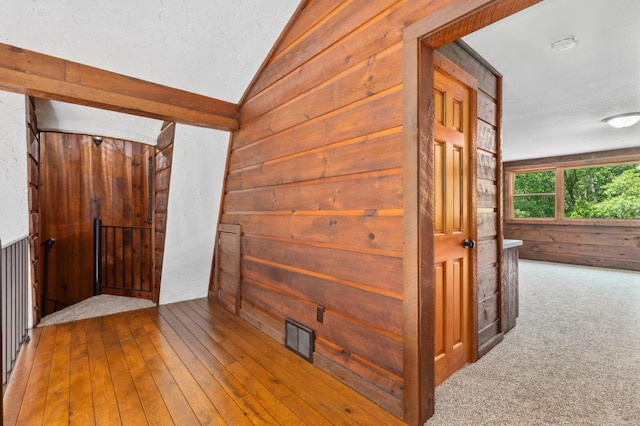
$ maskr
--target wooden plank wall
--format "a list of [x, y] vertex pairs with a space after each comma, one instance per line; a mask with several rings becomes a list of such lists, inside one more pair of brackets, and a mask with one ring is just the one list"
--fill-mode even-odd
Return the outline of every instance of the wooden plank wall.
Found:
[[[394, 413], [402, 416], [403, 362], [402, 318], [403, 288], [402, 254], [403, 246], [402, 139], [402, 29], [429, 14], [447, 1], [408, 0], [352, 1], [309, 1], [277, 45], [241, 103], [241, 129], [233, 134], [221, 223], [242, 225], [242, 315], [260, 327], [283, 333], [285, 317], [289, 316], [314, 329], [317, 335], [314, 362]], [[325, 307], [323, 323], [316, 320], [318, 306]]]
[[[56, 238], [56, 243], [51, 252], [49, 272], [49, 298], [67, 305], [76, 303], [93, 295], [93, 218], [101, 217], [104, 225], [129, 226], [148, 226], [148, 181], [147, 160], [152, 154], [153, 147], [105, 137], [99, 148], [93, 143], [91, 136], [59, 133], [42, 132], [41, 195], [41, 239]], [[132, 291], [128, 296], [149, 297], [146, 293]], [[49, 313], [55, 310], [52, 303], [47, 309]]]
[[501, 271], [500, 267], [501, 255], [501, 196], [500, 147], [500, 102], [501, 76], [479, 58], [473, 56], [463, 44], [455, 42], [441, 47], [437, 51], [459, 66], [478, 80], [477, 109], [477, 189], [478, 193], [477, 216], [477, 272], [477, 330], [478, 356], [482, 356], [501, 339]]
[[154, 223], [155, 254], [154, 269], [154, 302], [158, 303], [159, 299], [165, 241], [168, 210], [168, 202], [175, 131], [175, 123], [169, 122], [165, 122], [158, 138], [155, 153], [155, 165], [154, 169], [155, 177], [154, 198], [155, 202]]
[[27, 127], [28, 178], [29, 226], [29, 233], [30, 253], [33, 317], [34, 325], [40, 321], [41, 313], [41, 284], [40, 280], [41, 268], [39, 256], [41, 243], [40, 234], [39, 182], [40, 164], [40, 135], [37, 124], [34, 99], [31, 97], [26, 97], [26, 107], [27, 115], [26, 119]]
[[[507, 216], [504, 226], [505, 238], [524, 240], [520, 250], [520, 258], [525, 259], [636, 271], [640, 271], [640, 228], [634, 220], [600, 220], [594, 219], [582, 220], [574, 219], [538, 220], [533, 219], [511, 220]], [[505, 172], [548, 167], [584, 167], [631, 162], [640, 162], [640, 148], [633, 147], [605, 151], [505, 162], [504, 167]]]
[[522, 239], [524, 244], [520, 249], [520, 259], [526, 259], [544, 261], [636, 271], [640, 271], [640, 232], [638, 226], [608, 226], [596, 224], [547, 224], [505, 223], [505, 238]]

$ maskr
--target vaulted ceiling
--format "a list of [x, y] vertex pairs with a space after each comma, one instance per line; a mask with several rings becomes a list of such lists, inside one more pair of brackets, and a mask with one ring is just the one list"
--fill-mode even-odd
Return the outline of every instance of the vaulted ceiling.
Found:
[[[640, 24], [640, 3], [636, 0], [546, 0], [522, 12], [466, 37], [465, 41], [504, 75], [503, 140], [503, 160], [513, 160], [635, 146], [640, 143], [640, 125], [625, 129], [611, 129], [600, 120], [611, 115], [640, 110], [640, 38], [636, 35]], [[43, 53], [173, 87], [232, 102], [237, 103], [300, 2], [296, 0], [175, 0], [114, 0], [87, 4], [86, 0], [5, 0], [0, 18], [0, 42]], [[111, 118], [104, 118], [108, 128], [120, 126], [125, 139], [153, 140], [160, 124], [154, 120], [124, 119], [111, 112]], [[83, 108], [41, 103], [39, 107], [46, 124], [53, 127], [61, 121], [73, 121], [69, 128], [82, 122]], [[578, 37], [576, 48], [563, 52], [551, 52], [551, 42], [569, 35]]]

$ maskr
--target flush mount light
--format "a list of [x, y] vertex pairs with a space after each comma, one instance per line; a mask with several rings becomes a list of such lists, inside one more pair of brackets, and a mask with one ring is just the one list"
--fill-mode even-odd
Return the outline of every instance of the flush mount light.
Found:
[[629, 127], [634, 125], [640, 121], [640, 112], [634, 112], [630, 113], [620, 114], [603, 119], [603, 121], [612, 127], [617, 128], [624, 128]]
[[567, 36], [555, 41], [551, 45], [551, 50], [554, 52], [563, 52], [568, 50], [576, 46], [578, 40], [576, 36]]

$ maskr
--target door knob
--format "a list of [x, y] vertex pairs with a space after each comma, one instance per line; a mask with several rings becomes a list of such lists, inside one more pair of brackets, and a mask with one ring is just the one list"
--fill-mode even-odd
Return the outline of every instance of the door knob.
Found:
[[463, 242], [463, 248], [474, 248], [475, 246], [475, 241], [471, 240], [469, 240], [465, 239]]

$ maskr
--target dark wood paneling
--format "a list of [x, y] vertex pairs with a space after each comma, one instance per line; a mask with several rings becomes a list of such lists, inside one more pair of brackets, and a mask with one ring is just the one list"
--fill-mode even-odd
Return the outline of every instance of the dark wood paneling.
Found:
[[38, 130], [34, 99], [30, 97], [26, 97], [27, 149], [28, 155], [27, 159], [28, 175], [29, 220], [30, 258], [31, 277], [33, 317], [35, 325], [39, 322], [41, 317], [41, 305], [42, 295], [41, 280], [42, 274], [40, 258], [40, 184], [39, 180], [40, 166], [40, 134]]
[[154, 301], [158, 304], [161, 284], [165, 242], [165, 238], [168, 213], [168, 201], [172, 166], [173, 152], [173, 148], [175, 133], [175, 123], [169, 122], [165, 122], [159, 135], [155, 149], [154, 174], [155, 172], [154, 185], [154, 245], [155, 249], [154, 276]]
[[[148, 210], [148, 159], [152, 154], [152, 148], [146, 145], [105, 138], [98, 147], [89, 136], [53, 133], [43, 133], [41, 173], [43, 193], [41, 197], [42, 220], [40, 240], [45, 241], [50, 238], [55, 238], [56, 242], [51, 252], [49, 274], [49, 299], [61, 302], [56, 307], [52, 302], [46, 312], [52, 312], [65, 306], [76, 303], [93, 295], [93, 218], [101, 217], [104, 225], [127, 226], [147, 226]], [[127, 295], [152, 298], [151, 294], [133, 292]], [[141, 287], [151, 288], [149, 275], [142, 274], [147, 281]], [[122, 251], [118, 245], [113, 256], [123, 256]], [[150, 250], [151, 245], [149, 240], [142, 248]], [[124, 249], [124, 259], [130, 258], [130, 254]], [[130, 274], [122, 274], [126, 279]]]

